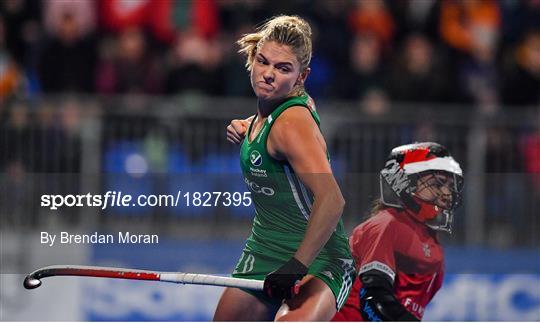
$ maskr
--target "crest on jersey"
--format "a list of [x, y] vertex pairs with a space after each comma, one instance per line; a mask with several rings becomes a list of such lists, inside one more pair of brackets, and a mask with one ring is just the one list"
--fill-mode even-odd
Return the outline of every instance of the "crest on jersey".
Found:
[[253, 166], [260, 166], [262, 163], [262, 155], [256, 150], [255, 150], [251, 152], [250, 156], [250, 160]]

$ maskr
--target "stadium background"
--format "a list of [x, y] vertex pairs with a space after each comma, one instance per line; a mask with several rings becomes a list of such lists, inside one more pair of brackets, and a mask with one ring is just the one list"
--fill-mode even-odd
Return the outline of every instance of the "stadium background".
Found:
[[[447, 277], [444, 286], [427, 310], [427, 320], [540, 320], [540, 207], [540, 0], [463, 1], [308, 1], [206, 0], [202, 1], [136, 0], [65, 1], [7, 0], [0, 2], [0, 283], [0, 320], [210, 320], [221, 289], [216, 288], [91, 279], [56, 278], [47, 280], [42, 288], [32, 292], [21, 289], [22, 274], [42, 266], [61, 263], [107, 265], [163, 270], [226, 274], [232, 270], [250, 226], [252, 209], [216, 207], [111, 208], [104, 211], [87, 207], [50, 210], [40, 206], [40, 194], [72, 194], [113, 190], [131, 194], [170, 194], [177, 191], [245, 191], [238, 166], [238, 148], [225, 141], [225, 128], [231, 118], [246, 117], [256, 110], [242, 56], [237, 55], [234, 41], [257, 23], [278, 13], [297, 14], [311, 21], [314, 33], [314, 53], [307, 88], [316, 101], [332, 158], [332, 165], [348, 204], [343, 216], [348, 232], [369, 212], [370, 204], [377, 195], [378, 171], [391, 147], [412, 141], [435, 140], [447, 146], [466, 171], [465, 203], [456, 216], [454, 235], [442, 239], [447, 248]], [[39, 244], [39, 232], [116, 232], [120, 230], [160, 234], [160, 245], [146, 246], [105, 245], [46, 247]]]

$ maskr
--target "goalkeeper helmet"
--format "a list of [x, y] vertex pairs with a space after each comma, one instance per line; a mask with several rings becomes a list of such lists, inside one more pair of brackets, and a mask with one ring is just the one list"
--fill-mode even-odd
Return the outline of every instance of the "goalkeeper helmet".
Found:
[[460, 166], [453, 158], [445, 147], [437, 143], [431, 142], [424, 142], [400, 146], [393, 149], [380, 173], [380, 180], [381, 200], [384, 205], [405, 210], [414, 218], [435, 230], [445, 231], [451, 233], [453, 218], [453, 212], [459, 205], [461, 201], [461, 193], [463, 185], [463, 175]]

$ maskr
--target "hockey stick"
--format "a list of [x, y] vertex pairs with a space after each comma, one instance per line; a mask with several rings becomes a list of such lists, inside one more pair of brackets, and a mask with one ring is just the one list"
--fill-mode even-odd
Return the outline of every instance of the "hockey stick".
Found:
[[24, 281], [23, 286], [27, 289], [34, 289], [40, 286], [42, 278], [57, 276], [66, 276], [95, 277], [154, 281], [187, 284], [209, 285], [213, 286], [232, 287], [254, 290], [263, 290], [263, 281], [248, 279], [235, 278], [201, 274], [197, 274], [177, 272], [163, 272], [121, 268], [108, 267], [88, 266], [56, 265], [41, 268], [27, 275]]

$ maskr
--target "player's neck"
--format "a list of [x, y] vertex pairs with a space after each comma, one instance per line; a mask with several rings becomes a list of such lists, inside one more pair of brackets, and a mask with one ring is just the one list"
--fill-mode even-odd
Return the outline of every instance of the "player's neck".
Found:
[[258, 99], [258, 118], [262, 119], [263, 118], [267, 118], [280, 104], [284, 102], [287, 98], [281, 98], [283, 99], [269, 100]]

